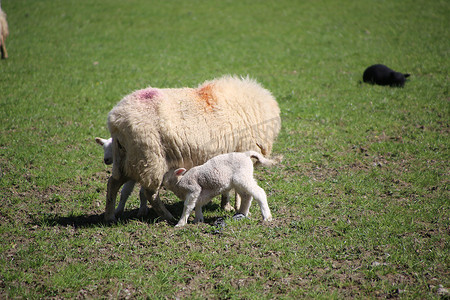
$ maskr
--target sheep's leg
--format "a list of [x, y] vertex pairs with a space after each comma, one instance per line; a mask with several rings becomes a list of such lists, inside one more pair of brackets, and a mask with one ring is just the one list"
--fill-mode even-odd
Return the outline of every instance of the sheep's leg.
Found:
[[139, 193], [140, 201], [140, 207], [138, 212], [138, 216], [139, 218], [144, 217], [148, 214], [147, 199], [145, 195], [145, 189], [143, 188], [141, 188]]
[[145, 197], [149, 200], [151, 205], [160, 217], [168, 221], [173, 220], [174, 218], [170, 212], [166, 209], [164, 205], [161, 201], [159, 197], [159, 191], [156, 192], [152, 190], [146, 189], [145, 190]]
[[115, 178], [111, 176], [108, 181], [107, 190], [107, 192], [105, 212], [104, 218], [106, 222], [114, 222], [116, 221], [115, 214], [115, 205], [117, 194], [120, 188], [126, 181], [126, 179], [122, 177], [118, 179]]
[[123, 186], [122, 191], [121, 189], [120, 201], [118, 206], [115, 211], [115, 215], [118, 216], [119, 216], [123, 213], [126, 202], [132, 192], [135, 185], [135, 181], [131, 180], [128, 180]]
[[190, 215], [196, 206], [196, 204], [198, 197], [198, 193], [192, 193], [188, 194], [184, 203], [184, 206], [182, 215], [179, 221], [176, 226], [177, 227], [181, 227], [187, 224], [187, 221]]

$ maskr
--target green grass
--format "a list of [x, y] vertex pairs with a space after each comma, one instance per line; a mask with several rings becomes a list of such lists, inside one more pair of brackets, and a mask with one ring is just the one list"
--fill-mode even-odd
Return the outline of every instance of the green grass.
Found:
[[[1, 4], [7, 14], [11, 33], [6, 43], [10, 58], [0, 62], [0, 239], [0, 298], [145, 298], [234, 298], [257, 299], [288, 298], [430, 298], [449, 297], [450, 280], [449, 141], [450, 112], [449, 93], [450, 5], [448, 1], [210, 1], [6, 1]], [[114, 226], [101, 223], [110, 168], [102, 164], [103, 150], [92, 140], [96, 136], [107, 137], [106, 114], [127, 93], [147, 86], [162, 87], [192, 86], [224, 74], [250, 75], [271, 91], [280, 103], [283, 124], [274, 152], [285, 157], [278, 167], [257, 169], [256, 177], [267, 193], [274, 220], [269, 224], [261, 223], [257, 205], [252, 205], [252, 219], [239, 222], [228, 219], [232, 214], [220, 210], [217, 200], [204, 209], [206, 224], [188, 225], [181, 230], [158, 220], [153, 210], [145, 220], [136, 219], [139, 202], [136, 191], [127, 203], [125, 216]], [[378, 62], [412, 75], [404, 88], [390, 88], [360, 84], [365, 67]], [[182, 202], [166, 191], [162, 197], [173, 214], [181, 216]], [[217, 217], [226, 217], [227, 226], [217, 235], [212, 224]]]

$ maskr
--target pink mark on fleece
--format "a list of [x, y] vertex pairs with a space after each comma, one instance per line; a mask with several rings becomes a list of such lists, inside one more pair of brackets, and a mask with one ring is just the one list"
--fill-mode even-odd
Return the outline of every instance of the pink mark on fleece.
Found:
[[159, 91], [156, 89], [152, 88], [149, 88], [145, 89], [137, 91], [137, 96], [142, 100], [146, 101], [151, 100], [155, 98], [159, 95]]

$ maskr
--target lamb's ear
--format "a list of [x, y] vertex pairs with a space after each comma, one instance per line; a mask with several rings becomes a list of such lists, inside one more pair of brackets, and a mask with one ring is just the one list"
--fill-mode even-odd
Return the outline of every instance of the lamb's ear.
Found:
[[179, 168], [175, 170], [174, 173], [175, 176], [179, 176], [183, 175], [186, 171], [187, 170], [183, 168]]
[[106, 141], [107, 140], [101, 139], [103, 138], [96, 137], [95, 140], [99, 145], [103, 146]]
[[403, 74], [405, 78], [409, 77], [411, 75], [407, 73], [408, 74]]

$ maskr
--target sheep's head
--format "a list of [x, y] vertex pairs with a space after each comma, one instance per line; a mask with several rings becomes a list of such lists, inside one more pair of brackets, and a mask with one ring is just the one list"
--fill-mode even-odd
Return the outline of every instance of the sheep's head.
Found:
[[113, 163], [112, 144], [112, 138], [106, 139], [104, 139], [97, 137], [96, 136], [95, 140], [98, 144], [102, 146], [104, 150], [104, 162], [106, 165], [110, 165]]
[[390, 75], [391, 84], [389, 85], [394, 86], [403, 87], [406, 81], [406, 78], [410, 76], [410, 74], [404, 74], [397, 72], [391, 72]]

